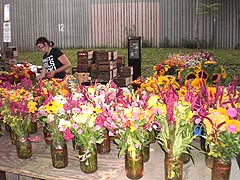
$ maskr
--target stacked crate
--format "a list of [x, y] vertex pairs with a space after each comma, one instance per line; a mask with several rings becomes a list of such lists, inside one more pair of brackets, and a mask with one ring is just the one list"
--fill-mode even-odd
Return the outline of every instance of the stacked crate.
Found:
[[10, 70], [11, 66], [16, 65], [17, 63], [18, 51], [16, 47], [17, 46], [8, 46], [5, 52], [5, 55], [7, 59], [6, 65], [6, 69], [9, 70]]
[[73, 67], [72, 70], [72, 74], [76, 74], [75, 75], [78, 81], [78, 83], [88, 82], [89, 80], [90, 69], [93, 62], [93, 51], [91, 50], [85, 50], [83, 51], [78, 51], [77, 54], [77, 67]]
[[0, 71], [4, 71], [5, 69], [5, 64], [6, 64], [5, 60], [1, 55], [0, 53]]
[[93, 62], [93, 51], [91, 50], [87, 50], [85, 51], [78, 51], [77, 54], [77, 72], [82, 73], [86, 73], [90, 71], [91, 65]]
[[117, 51], [106, 51], [100, 50], [102, 51], [95, 51], [94, 54], [95, 66], [93, 63], [91, 70], [91, 76], [92, 80], [96, 80], [97, 79], [99, 81], [107, 82], [117, 76], [117, 60], [116, 62], [117, 55]]
[[126, 66], [128, 67], [123, 66], [121, 67], [119, 67], [118, 71], [118, 75], [114, 80], [115, 83], [120, 87], [125, 87], [131, 84], [132, 80], [133, 72], [133, 67], [131, 66]]
[[77, 56], [77, 67], [73, 67], [72, 70], [72, 74], [75, 74], [76, 77], [80, 78], [79, 82], [87, 82], [87, 78], [90, 74], [91, 81], [106, 82], [113, 80], [117, 85], [121, 87], [125, 87], [131, 84], [132, 80], [133, 72], [133, 67], [126, 67], [125, 64], [125, 57], [123, 56], [118, 56], [117, 51], [108, 51], [102, 50], [94, 51], [91, 50], [87, 51], [78, 51]]

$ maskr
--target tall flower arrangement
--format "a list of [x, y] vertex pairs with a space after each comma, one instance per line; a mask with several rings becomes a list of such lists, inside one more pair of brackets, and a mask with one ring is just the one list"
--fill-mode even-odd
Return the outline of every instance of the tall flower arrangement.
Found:
[[[67, 105], [67, 98], [69, 95], [69, 91], [65, 85], [65, 81], [59, 81], [56, 79], [52, 79], [47, 82], [43, 82], [47, 85], [44, 87], [46, 87], [42, 93], [44, 96], [42, 105], [39, 107], [38, 111], [38, 115], [43, 123], [44, 123], [45, 128], [50, 132], [51, 144], [50, 148], [51, 152], [52, 163], [53, 167], [58, 168], [63, 168], [67, 166], [68, 164], [68, 154], [67, 145], [64, 138], [64, 134], [68, 121], [69, 118], [64, 106]], [[50, 141], [45, 141], [48, 142]]]
[[64, 140], [63, 137], [63, 133], [64, 129], [59, 128], [59, 125], [64, 122], [68, 119], [67, 113], [64, 108], [64, 106], [67, 102], [66, 98], [68, 97], [69, 92], [63, 81], [59, 81], [56, 79], [52, 79], [52, 80], [40, 82], [43, 86], [41, 91], [38, 91], [34, 93], [38, 93], [36, 97], [39, 101], [41, 101], [40, 105], [41, 105], [38, 110], [38, 116], [44, 124], [45, 126], [46, 124], [49, 131], [50, 131], [52, 140], [56, 141], [54, 142], [59, 142]]
[[159, 96], [152, 96], [155, 100], [157, 110], [156, 119], [159, 125], [158, 127], [159, 133], [157, 137], [159, 141], [166, 153], [170, 154], [175, 158], [179, 157], [183, 153], [188, 153], [187, 149], [189, 148], [191, 143], [195, 137], [192, 132], [194, 127], [194, 122], [192, 118], [194, 114], [191, 109], [191, 103], [183, 99], [180, 99], [176, 92], [172, 87], [170, 90], [162, 95], [162, 98], [159, 98]]
[[[0, 84], [1, 112], [2, 117], [3, 115], [4, 122], [10, 125], [12, 129], [17, 135], [22, 136], [26, 131], [31, 121], [31, 115], [37, 111], [37, 104], [33, 96], [32, 89], [32, 88], [34, 84], [34, 80], [30, 79], [27, 75], [26, 77], [22, 77], [18, 82], [17, 84], [12, 84], [12, 82], [7, 78], [0, 80]], [[5, 77], [9, 77], [8, 74], [7, 76], [3, 76]]]
[[32, 155], [32, 148], [31, 143], [28, 138], [28, 132], [27, 130], [30, 124], [32, 119], [32, 115], [36, 112], [37, 108], [37, 104], [34, 99], [32, 92], [32, 80], [27, 78], [23, 78], [20, 82], [16, 84], [12, 84], [8, 81], [0, 81], [0, 106], [1, 114], [3, 117], [3, 121], [11, 127], [10, 135], [11, 135], [13, 145], [16, 144], [16, 148], [18, 157], [24, 159], [30, 158]]
[[111, 118], [108, 128], [110, 132], [116, 136], [115, 141], [118, 145], [120, 149], [119, 156], [123, 155], [127, 151], [129, 151], [132, 157], [135, 158], [136, 152], [141, 150], [143, 146], [149, 142], [149, 139], [146, 139], [147, 135], [152, 129], [152, 125], [154, 118], [154, 113], [151, 107], [149, 107], [148, 102], [149, 96], [143, 91], [140, 96], [132, 92], [124, 93], [119, 90], [117, 101], [113, 104], [112, 108], [111, 108], [108, 113], [110, 120]]
[[165, 167], [166, 179], [182, 178], [182, 166], [180, 162], [180, 158], [183, 153], [189, 154], [192, 147], [191, 144], [195, 137], [196, 137], [193, 133], [194, 125], [193, 116], [194, 114], [191, 109], [191, 103], [186, 101], [184, 98], [180, 98], [176, 91], [172, 86], [168, 91], [163, 92], [159, 97], [159, 95], [151, 96], [153, 104], [156, 109], [156, 121], [154, 127], [158, 130], [157, 139], [159, 143], [160, 143], [166, 154], [165, 161]]
[[233, 82], [227, 87], [219, 86], [219, 79], [216, 87], [208, 87], [203, 84], [201, 91], [199, 95], [199, 111], [198, 109], [199, 117], [203, 123], [206, 134], [207, 145], [209, 148], [208, 154], [216, 158], [220, 158], [227, 161], [236, 156], [240, 152], [239, 137], [240, 137], [239, 130], [240, 126], [239, 115], [240, 93], [236, 88], [237, 81], [237, 77], [235, 77]]

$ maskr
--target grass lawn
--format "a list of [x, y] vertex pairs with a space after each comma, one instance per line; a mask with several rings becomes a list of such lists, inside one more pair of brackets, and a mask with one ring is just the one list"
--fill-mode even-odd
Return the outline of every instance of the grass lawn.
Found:
[[[174, 48], [143, 48], [142, 51], [142, 73], [144, 76], [148, 76], [152, 74], [152, 70], [153, 66], [163, 61], [167, 58], [169, 54], [176, 53], [189, 53], [197, 51], [196, 49]], [[239, 77], [240, 77], [240, 50], [238, 49], [231, 50], [213, 49], [203, 49], [203, 51], [207, 51], [214, 54], [214, 55], [218, 60], [220, 64], [222, 64], [227, 65], [230, 69], [234, 70]], [[18, 62], [28, 61], [29, 62], [33, 64], [40, 65], [41, 65], [41, 61], [42, 53], [37, 51], [35, 52], [19, 52]], [[83, 49], [63, 49], [63, 51], [67, 56], [71, 62], [73, 67], [77, 65], [77, 51], [81, 50]], [[114, 48], [108, 49], [102, 48], [100, 49], [92, 49], [95, 50], [117, 50], [119, 56], [120, 55], [125, 56], [127, 60], [128, 55], [128, 51], [125, 47], [125, 49]]]

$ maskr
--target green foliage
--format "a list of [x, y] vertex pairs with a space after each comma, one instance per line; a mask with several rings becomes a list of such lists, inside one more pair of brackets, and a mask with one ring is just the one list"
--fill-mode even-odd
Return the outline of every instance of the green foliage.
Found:
[[213, 15], [217, 13], [218, 12], [220, 7], [222, 4], [216, 2], [216, 0], [212, 0], [208, 3], [201, 3], [199, 9], [199, 14]]
[[226, 131], [221, 131], [218, 140], [218, 144], [212, 145], [211, 144], [211, 142], [209, 142], [211, 146], [210, 146], [210, 150], [209, 155], [211, 155], [217, 158], [220, 158], [224, 160], [228, 160], [233, 158], [237, 156], [240, 152], [240, 144], [239, 146], [240, 138], [240, 134], [236, 133], [230, 133]]

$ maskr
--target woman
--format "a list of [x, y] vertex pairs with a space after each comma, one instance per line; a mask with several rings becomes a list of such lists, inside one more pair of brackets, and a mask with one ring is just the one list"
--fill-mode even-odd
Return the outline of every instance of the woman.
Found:
[[42, 61], [43, 66], [41, 74], [36, 78], [39, 80], [40, 80], [44, 78], [58, 78], [63, 79], [66, 75], [66, 70], [71, 67], [71, 63], [70, 62], [66, 56], [59, 48], [53, 47], [54, 46], [54, 42], [48, 40], [47, 38], [43, 37], [39, 37], [36, 41], [36, 46], [38, 50], [44, 53]]

